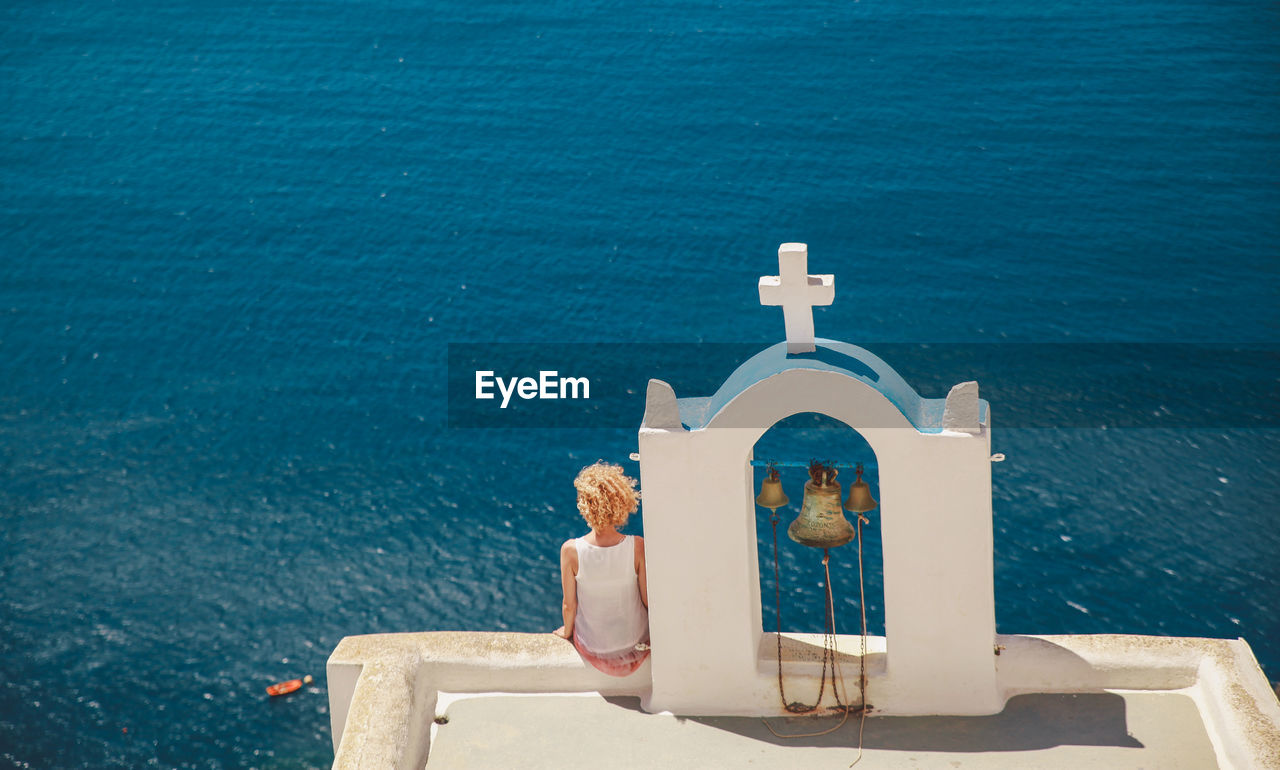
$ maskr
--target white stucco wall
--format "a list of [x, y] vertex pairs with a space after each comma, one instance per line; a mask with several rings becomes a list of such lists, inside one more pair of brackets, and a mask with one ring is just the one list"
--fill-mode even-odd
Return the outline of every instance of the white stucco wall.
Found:
[[[886, 618], [886, 674], [893, 687], [876, 687], [875, 710], [895, 714], [989, 714], [1004, 706], [996, 682], [990, 451], [988, 424], [977, 422], [981, 413], [975, 386], [963, 390], [952, 405], [919, 397], [883, 362], [858, 348], [820, 339], [819, 347], [858, 359], [873, 376], [860, 375], [823, 361], [789, 357], [781, 350], [767, 351], [735, 372], [716, 396], [695, 402], [706, 421], [692, 429], [671, 419], [674, 395], [664, 383], [651, 383], [649, 414], [639, 436], [653, 642], [653, 692], [646, 708], [692, 714], [769, 713], [777, 706], [776, 673], [760, 666], [761, 610], [751, 462], [754, 443], [779, 420], [800, 412], [819, 412], [846, 423], [866, 438], [878, 461]], [[944, 412], [952, 413], [952, 430], [942, 429]], [[852, 618], [844, 618], [840, 627], [857, 627]]]

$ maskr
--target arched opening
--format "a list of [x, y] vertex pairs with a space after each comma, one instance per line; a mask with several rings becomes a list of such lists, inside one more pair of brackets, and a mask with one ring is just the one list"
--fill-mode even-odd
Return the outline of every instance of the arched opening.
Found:
[[[762, 631], [771, 632], [778, 630], [778, 606], [781, 605], [783, 632], [822, 633], [825, 627], [826, 588], [821, 549], [799, 545], [786, 532], [801, 510], [805, 483], [810, 478], [805, 467], [795, 467], [813, 459], [834, 462], [840, 466], [838, 478], [845, 496], [856, 476], [851, 467], [855, 462], [864, 464], [863, 479], [869, 484], [873, 497], [879, 500], [879, 467], [874, 451], [860, 433], [844, 423], [821, 413], [801, 412], [779, 421], [759, 438], [753, 448], [753, 490], [758, 491], [768, 470], [760, 464], [777, 461], [784, 491], [790, 499], [788, 506], [778, 509], [777, 538], [779, 581], [775, 582], [773, 540], [770, 509], [755, 506]], [[831, 550], [830, 567], [837, 633], [854, 636], [862, 631], [857, 540]], [[876, 637], [885, 635], [883, 554], [880, 521], [880, 507], [866, 514], [872, 523], [862, 525], [863, 571], [868, 633]], [[854, 514], [845, 513], [852, 523]]]

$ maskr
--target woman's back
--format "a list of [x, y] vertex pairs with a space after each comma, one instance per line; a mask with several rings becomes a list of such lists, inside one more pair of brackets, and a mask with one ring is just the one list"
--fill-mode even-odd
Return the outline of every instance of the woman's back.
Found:
[[574, 540], [578, 564], [576, 579], [578, 604], [574, 632], [584, 647], [599, 655], [610, 655], [633, 649], [637, 643], [646, 640], [648, 631], [647, 611], [642, 603], [636, 568], [635, 536], [626, 536], [620, 543], [606, 547], [591, 545], [584, 537]]

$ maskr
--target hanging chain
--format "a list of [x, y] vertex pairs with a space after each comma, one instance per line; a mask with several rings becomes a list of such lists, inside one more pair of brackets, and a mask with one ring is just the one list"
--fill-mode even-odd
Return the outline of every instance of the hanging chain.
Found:
[[[776, 635], [779, 693], [785, 710], [792, 713], [812, 713], [820, 704], [825, 684], [828, 658], [831, 662], [832, 681], [838, 709], [844, 713], [840, 722], [831, 728], [815, 732], [794, 734], [781, 734], [763, 717], [762, 722], [778, 738], [816, 737], [836, 731], [844, 725], [854, 707], [842, 703], [837, 685], [841, 680], [838, 674], [835, 641], [834, 609], [829, 564], [829, 549], [824, 549], [823, 563], [826, 579], [826, 597], [827, 619], [825, 625], [823, 667], [818, 698], [813, 707], [796, 702], [788, 705], [783, 685], [781, 654], [781, 635], [782, 631], [780, 589], [780, 574], [777, 535], [778, 514], [773, 508], [770, 520], [772, 528], [775, 577], [775, 592], [777, 627]], [[868, 711], [866, 696], [867, 680], [865, 667], [867, 651], [867, 622], [863, 557], [862, 523], [868, 520], [859, 512], [856, 520], [861, 620], [861, 643], [859, 663], [860, 716], [857, 745], [858, 753], [849, 767], [856, 765], [863, 758], [863, 732]]]
[[[788, 702], [785, 693], [781, 657], [782, 620], [781, 615], [779, 555], [777, 537], [777, 525], [780, 520], [774, 508], [770, 520], [772, 529], [775, 576], [775, 592], [777, 631], [775, 635], [776, 645], [779, 693], [784, 709], [791, 713], [811, 713], [819, 708], [825, 690], [828, 668], [830, 668], [833, 691], [838, 708], [847, 714], [851, 707], [843, 703], [837, 685], [837, 660], [833, 594], [829, 566], [830, 556], [829, 549], [824, 548], [823, 562], [826, 584], [825, 613], [822, 670], [818, 694], [814, 704], [810, 706], [799, 702]], [[865, 614], [864, 610], [863, 643], [865, 656]]]

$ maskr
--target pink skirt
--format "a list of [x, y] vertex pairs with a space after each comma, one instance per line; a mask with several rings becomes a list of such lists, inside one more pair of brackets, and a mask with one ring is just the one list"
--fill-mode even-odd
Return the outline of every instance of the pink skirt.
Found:
[[638, 650], [633, 648], [602, 656], [592, 652], [583, 645], [575, 628], [573, 639], [574, 645], [581, 657], [601, 672], [616, 677], [626, 677], [638, 669], [650, 653], [649, 649]]

